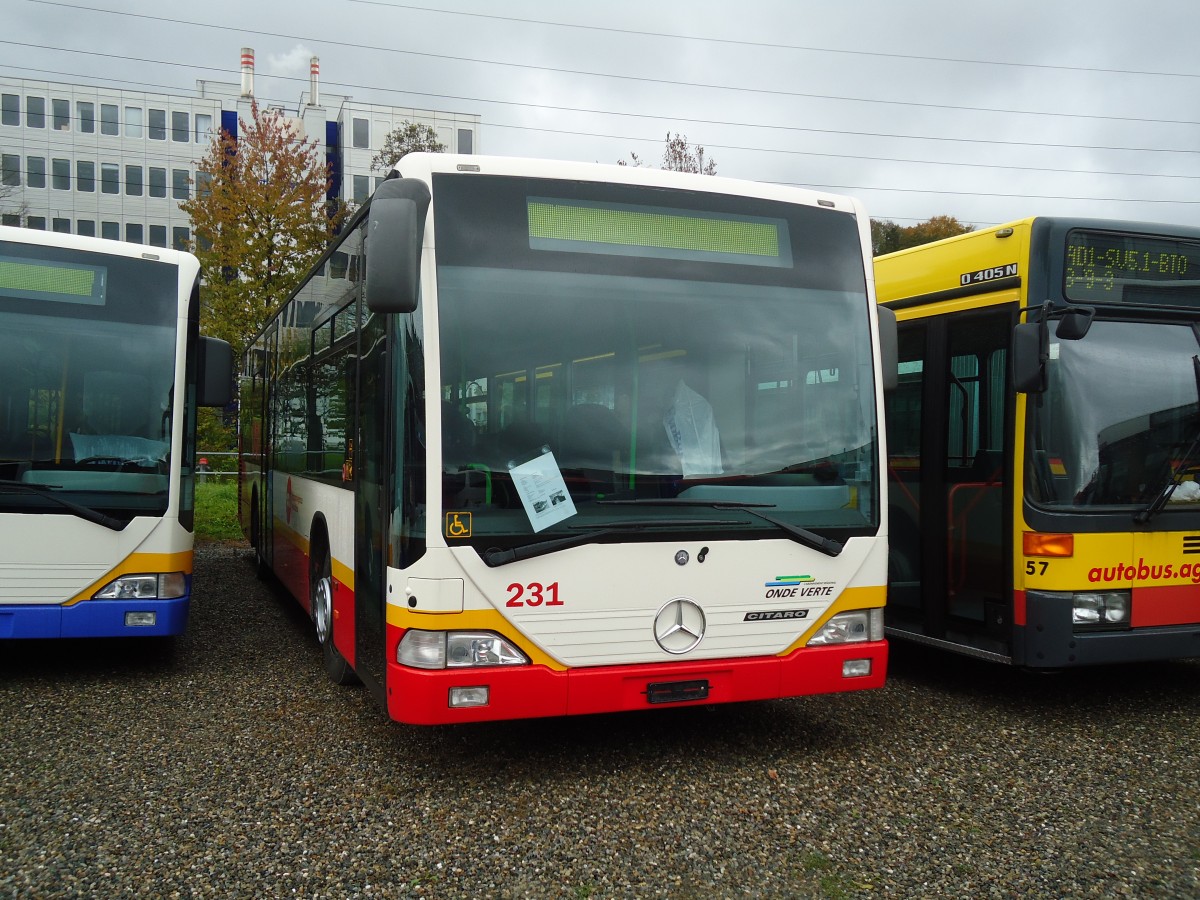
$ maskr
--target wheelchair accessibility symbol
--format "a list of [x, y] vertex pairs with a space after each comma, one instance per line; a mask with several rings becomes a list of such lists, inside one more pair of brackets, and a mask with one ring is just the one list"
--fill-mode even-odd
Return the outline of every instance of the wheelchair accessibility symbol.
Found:
[[446, 512], [446, 525], [445, 532], [447, 537], [456, 538], [467, 538], [471, 536], [472, 526], [472, 514], [468, 512], [456, 513]]

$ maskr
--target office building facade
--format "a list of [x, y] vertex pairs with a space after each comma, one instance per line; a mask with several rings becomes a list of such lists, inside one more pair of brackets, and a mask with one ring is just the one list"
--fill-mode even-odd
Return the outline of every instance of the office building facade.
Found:
[[[254, 72], [253, 51], [243, 47], [241, 84], [198, 80], [195, 95], [176, 95], [0, 76], [0, 223], [115, 239], [161, 247], [186, 246], [191, 239], [190, 220], [178, 207], [196, 188], [196, 166], [222, 128], [237, 137], [241, 121], [250, 120]], [[479, 116], [359, 102], [342, 95], [321, 95], [317, 59], [312, 59], [309, 86], [294, 108], [259, 99], [260, 106], [279, 108], [298, 134], [322, 147], [332, 175], [331, 199], [364, 201], [385, 174], [370, 168], [388, 133], [406, 121], [430, 126], [450, 151], [471, 153], [479, 151]]]

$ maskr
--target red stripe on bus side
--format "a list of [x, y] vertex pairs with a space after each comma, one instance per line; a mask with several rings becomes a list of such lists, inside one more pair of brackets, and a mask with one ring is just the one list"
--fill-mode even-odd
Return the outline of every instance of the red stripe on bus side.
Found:
[[351, 667], [355, 667], [355, 642], [356, 638], [355, 619], [355, 592], [335, 578], [333, 582], [333, 612], [334, 626], [333, 630], [334, 646]]

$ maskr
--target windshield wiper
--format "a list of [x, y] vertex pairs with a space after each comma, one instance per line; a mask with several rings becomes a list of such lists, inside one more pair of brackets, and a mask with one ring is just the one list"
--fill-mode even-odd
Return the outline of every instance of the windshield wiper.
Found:
[[[673, 519], [653, 519], [615, 522], [600, 528], [583, 531], [577, 534], [534, 542], [507, 549], [492, 548], [484, 552], [483, 560], [490, 567], [496, 567], [517, 561], [548, 554], [595, 541], [612, 534], [651, 528], [672, 527], [718, 526], [729, 524], [723, 520]], [[586, 528], [589, 526], [573, 526], [579, 528]]]
[[122, 531], [126, 524], [99, 511], [73, 502], [56, 495], [53, 491], [60, 490], [62, 486], [37, 484], [33, 484], [5, 479], [0, 479], [0, 492], [30, 493], [45, 497], [65, 508], [81, 519], [97, 524], [115, 531]]
[[776, 504], [729, 501], [695, 500], [683, 498], [640, 498], [636, 499], [598, 500], [596, 504], [679, 506], [704, 507], [720, 510], [736, 510], [745, 512], [773, 524], [799, 543], [832, 557], [837, 557], [844, 548], [843, 544], [796, 525], [784, 521], [759, 511], [763, 508], [774, 508]]
[[[1146, 507], [1134, 513], [1133, 518], [1136, 523], [1141, 524], [1147, 523], [1162, 510], [1181, 482], [1183, 475], [1191, 468], [1191, 461], [1200, 442], [1200, 428], [1186, 451], [1172, 471], [1168, 480], [1155, 497]], [[1200, 410], [1200, 356], [1193, 356], [1194, 373], [1197, 385], [1198, 410]]]

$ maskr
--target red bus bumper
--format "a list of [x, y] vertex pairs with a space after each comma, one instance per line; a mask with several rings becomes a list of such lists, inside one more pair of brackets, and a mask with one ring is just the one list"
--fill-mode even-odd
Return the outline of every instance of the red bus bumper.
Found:
[[[427, 671], [389, 663], [387, 673], [387, 705], [390, 718], [403, 723], [429, 725], [654, 709], [663, 706], [688, 706], [763, 700], [883, 687], [885, 682], [888, 651], [887, 641], [802, 648], [786, 657], [780, 657], [583, 668], [557, 672], [540, 665]], [[451, 688], [488, 687], [488, 698], [485, 706], [452, 708], [449, 701]], [[870, 674], [845, 677], [842, 664], [849, 660], [870, 660]], [[671, 699], [698, 689], [703, 684], [707, 695], [700, 699]]]

